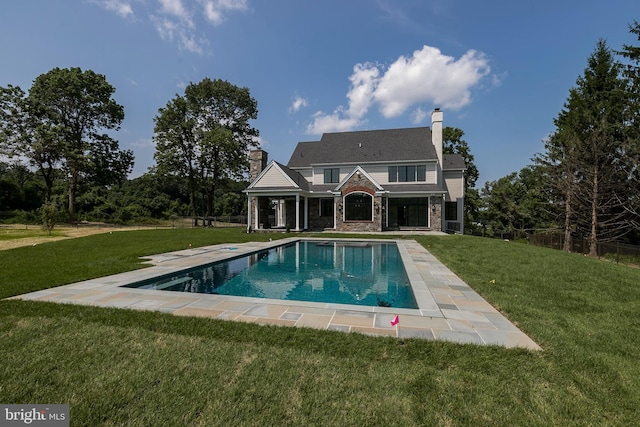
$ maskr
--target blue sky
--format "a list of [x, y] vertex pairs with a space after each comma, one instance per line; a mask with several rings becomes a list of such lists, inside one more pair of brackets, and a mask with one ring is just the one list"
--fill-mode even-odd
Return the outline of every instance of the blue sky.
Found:
[[640, 3], [636, 0], [541, 0], [533, 2], [509, 1], [409, 0], [26, 0], [4, 2], [0, 8], [0, 86], [17, 85], [28, 91], [35, 77], [53, 68], [79, 67], [101, 73], [116, 88], [115, 99], [125, 107], [125, 119], [117, 136], [122, 148], [133, 149], [136, 163], [132, 177], [139, 176], [154, 164], [153, 121], [157, 111], [191, 82], [219, 78], [249, 89], [260, 111], [254, 125], [260, 132], [260, 143], [272, 159], [286, 163], [298, 141], [319, 141], [322, 132], [430, 126], [430, 111], [439, 106], [444, 112], [444, 125], [462, 128], [480, 173], [477, 187], [525, 167], [535, 153], [543, 151], [542, 141], [553, 129], [553, 122], [600, 38], [605, 38], [612, 49], [620, 49], [623, 43], [639, 44], [628, 31], [628, 24], [640, 19]]

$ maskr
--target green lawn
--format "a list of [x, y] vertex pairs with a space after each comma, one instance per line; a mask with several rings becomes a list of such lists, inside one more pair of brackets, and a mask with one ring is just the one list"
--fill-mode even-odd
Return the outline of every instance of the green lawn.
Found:
[[[640, 270], [615, 264], [519, 243], [462, 236], [419, 237], [419, 241], [544, 348], [542, 352], [417, 340], [404, 340], [295, 328], [274, 327], [207, 319], [178, 317], [160, 313], [19, 301], [0, 301], [0, 403], [70, 403], [72, 425], [248, 425], [474, 425], [632, 425], [637, 423], [637, 409], [640, 405], [640, 365], [637, 360], [640, 337]], [[184, 229], [122, 232], [68, 240], [0, 252], [0, 298], [140, 267], [137, 257], [195, 246], [280, 237], [284, 235], [243, 234], [237, 229]]]

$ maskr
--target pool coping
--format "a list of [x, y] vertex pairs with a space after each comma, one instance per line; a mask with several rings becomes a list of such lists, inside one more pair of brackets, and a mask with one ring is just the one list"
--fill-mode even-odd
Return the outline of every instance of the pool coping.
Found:
[[[169, 312], [176, 315], [197, 316], [276, 325], [306, 327], [378, 335], [436, 340], [541, 350], [539, 346], [432, 255], [428, 250], [414, 240], [400, 239], [356, 239], [292, 237], [270, 241], [213, 245], [142, 257], [150, 267], [20, 295], [10, 299], [44, 301]], [[360, 241], [393, 242], [397, 243], [419, 309], [366, 306], [189, 293], [122, 287], [123, 285], [150, 279], [180, 270], [199, 266], [294, 242], [302, 240], [311, 241]], [[400, 323], [392, 327], [391, 320], [397, 315]]]

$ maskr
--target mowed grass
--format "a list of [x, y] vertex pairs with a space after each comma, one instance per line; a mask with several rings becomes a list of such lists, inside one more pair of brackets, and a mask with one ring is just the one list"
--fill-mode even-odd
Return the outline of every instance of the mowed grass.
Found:
[[[0, 303], [0, 403], [70, 403], [72, 425], [470, 425], [634, 425], [640, 403], [640, 366], [637, 362], [640, 337], [640, 270], [524, 244], [464, 236], [414, 237], [542, 346], [543, 352], [417, 340], [405, 340], [296, 328], [266, 326], [210, 319], [180, 317], [162, 313], [7, 300]], [[141, 267], [138, 257], [193, 246], [283, 237], [279, 235], [242, 234], [237, 229], [124, 231], [0, 252], [0, 293], [3, 297]]]

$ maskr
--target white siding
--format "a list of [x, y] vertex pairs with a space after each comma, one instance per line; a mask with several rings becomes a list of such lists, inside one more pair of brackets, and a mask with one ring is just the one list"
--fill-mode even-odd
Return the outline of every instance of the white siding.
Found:
[[437, 184], [437, 166], [435, 163], [431, 163], [426, 165], [426, 183], [429, 184]]
[[313, 178], [313, 170], [310, 168], [306, 169], [304, 169], [296, 170], [309, 182], [311, 182]]
[[388, 170], [387, 165], [367, 165], [362, 167], [366, 173], [370, 175], [378, 184], [383, 185], [388, 182]]
[[254, 186], [253, 188], [281, 187], [291, 187], [292, 185], [288, 178], [279, 170], [275, 167], [271, 167]]
[[[388, 175], [388, 166], [395, 166], [404, 165], [404, 163], [402, 164], [367, 165], [362, 168], [381, 185], [389, 184]], [[426, 164], [426, 181], [406, 182], [401, 183], [406, 185], [417, 184], [436, 184], [437, 175], [436, 170], [436, 163]], [[398, 184], [398, 182], [394, 182], [393, 184]], [[414, 164], [419, 166], [419, 163]]]
[[[368, 174], [378, 183], [383, 186], [389, 184], [388, 177], [388, 167], [409, 164], [408, 163], [396, 163], [368, 165], [360, 165], [364, 170]], [[307, 170], [300, 170], [304, 177], [315, 185], [324, 184], [324, 170], [332, 166], [314, 167], [312, 172]], [[407, 182], [401, 183], [406, 185], [417, 184], [437, 184], [437, 168], [436, 163], [426, 163], [426, 181], [414, 182]], [[351, 165], [342, 165], [339, 167], [340, 171], [340, 181], [345, 178], [347, 174], [351, 173], [357, 164]], [[425, 164], [423, 163], [411, 163], [411, 165]], [[396, 182], [391, 184], [398, 184]]]
[[351, 167], [325, 166], [327, 167], [317, 167], [313, 168], [313, 178], [312, 176], [313, 181], [311, 181], [311, 177], [307, 180], [315, 185], [320, 185], [324, 184], [324, 169], [339, 168], [339, 178], [338, 182], [345, 178], [345, 176], [353, 170], [355, 166]]
[[448, 191], [448, 201], [456, 201], [464, 196], [464, 182], [463, 175], [461, 171], [452, 171], [450, 172], [444, 172], [444, 179], [446, 188]]

